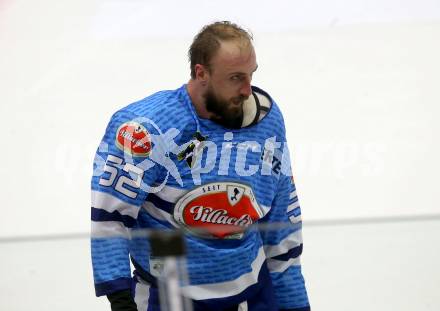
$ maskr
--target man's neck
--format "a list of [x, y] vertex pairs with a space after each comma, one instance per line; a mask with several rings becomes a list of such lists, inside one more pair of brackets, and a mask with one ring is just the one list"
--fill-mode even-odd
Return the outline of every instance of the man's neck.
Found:
[[190, 79], [187, 85], [187, 90], [195, 109], [199, 117], [205, 119], [209, 119], [212, 115], [212, 113], [207, 110], [206, 107], [205, 100], [202, 94], [203, 94], [201, 87], [201, 86], [196, 83], [194, 79]]

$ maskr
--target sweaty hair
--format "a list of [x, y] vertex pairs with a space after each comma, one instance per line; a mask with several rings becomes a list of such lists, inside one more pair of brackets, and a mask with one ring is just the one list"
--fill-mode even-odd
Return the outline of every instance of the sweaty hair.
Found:
[[195, 36], [188, 53], [191, 70], [191, 78], [195, 79], [196, 75], [195, 68], [196, 63], [206, 66], [209, 70], [211, 58], [212, 58], [218, 50], [222, 41], [230, 41], [235, 40], [240, 41], [247, 45], [252, 43], [253, 38], [252, 34], [232, 22], [226, 21], [220, 21], [222, 22], [217, 22], [204, 26], [199, 33]]

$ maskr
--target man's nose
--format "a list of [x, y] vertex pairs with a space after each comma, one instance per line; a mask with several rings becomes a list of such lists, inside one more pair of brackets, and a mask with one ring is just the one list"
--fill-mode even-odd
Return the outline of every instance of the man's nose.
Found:
[[245, 81], [240, 91], [240, 93], [241, 95], [246, 97], [247, 99], [252, 93], [251, 82], [252, 81], [249, 80]]

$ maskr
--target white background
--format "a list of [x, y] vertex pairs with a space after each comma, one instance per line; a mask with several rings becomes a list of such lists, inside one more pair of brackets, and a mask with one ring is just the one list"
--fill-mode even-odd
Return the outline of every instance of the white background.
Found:
[[[48, 1], [0, 0], [0, 106], [2, 142], [0, 157], [1, 195], [0, 239], [11, 242], [15, 237], [58, 236], [64, 234], [87, 234], [89, 230], [90, 206], [89, 188], [94, 152], [112, 113], [121, 107], [161, 89], [174, 89], [188, 81], [189, 69], [186, 53], [193, 36], [204, 24], [217, 20], [232, 20], [253, 31], [259, 67], [253, 83], [269, 92], [283, 109], [294, 165], [294, 172], [307, 231], [307, 223], [318, 225], [333, 221], [393, 218], [417, 219], [438, 217], [440, 213], [437, 195], [439, 166], [440, 2], [435, 0], [269, 1], [146, 1], [136, 0]], [[439, 222], [430, 222], [432, 228], [424, 235], [425, 226], [411, 227], [415, 234], [410, 234], [404, 225], [384, 240], [380, 234], [367, 234], [388, 229], [386, 224], [370, 227], [360, 236], [349, 226], [333, 227], [326, 233], [313, 226], [309, 229], [309, 273], [313, 296], [322, 310], [333, 310], [323, 298], [336, 292], [335, 284], [320, 283], [322, 262], [313, 261], [320, 258], [334, 267], [353, 267], [369, 259], [346, 248], [346, 258], [335, 257], [327, 243], [345, 237], [363, 251], [396, 251], [381, 257], [390, 260], [390, 267], [381, 267], [383, 273], [396, 271], [389, 284], [416, 298], [413, 306], [400, 296], [389, 298], [397, 304], [387, 310], [439, 310], [440, 303], [429, 299], [430, 293], [439, 292], [439, 272], [428, 273], [429, 269], [436, 269], [433, 258], [439, 258]], [[416, 293], [399, 278], [409, 268], [420, 264], [420, 259], [401, 262], [407, 251], [426, 251], [415, 247], [421, 240], [432, 246], [430, 258], [421, 274], [430, 277], [417, 285], [423, 289]], [[18, 263], [10, 259], [35, 247], [12, 243], [0, 245], [0, 263], [10, 266]], [[408, 241], [405, 252], [394, 244], [402, 235]], [[25, 271], [21, 278], [10, 277], [25, 282], [33, 276]], [[385, 283], [370, 284], [369, 279], [361, 281], [381, 290]], [[66, 306], [36, 310], [75, 310]], [[355, 290], [346, 284], [336, 284], [344, 291]], [[78, 243], [76, 247], [82, 253], [87, 245]], [[91, 292], [90, 277], [87, 273], [87, 289]], [[358, 305], [348, 308], [342, 310], [360, 310]], [[354, 281], [341, 275], [342, 281]], [[417, 278], [418, 273], [410, 274], [410, 278]], [[85, 263], [80, 270], [90, 269]]]
[[174, 89], [187, 82], [189, 71], [186, 53], [193, 36], [202, 25], [214, 20], [232, 19], [253, 30], [259, 67], [253, 82], [269, 92], [280, 105], [285, 115], [289, 143], [294, 160], [294, 171], [305, 220], [340, 219], [367, 217], [427, 215], [440, 213], [436, 198], [437, 179], [440, 173], [438, 135], [440, 63], [440, 3], [436, 1], [316, 1], [260, 1], [186, 2], [184, 6], [178, 1], [41, 1], [2, 0], [0, 8], [0, 70], [2, 130], [3, 147], [0, 156], [4, 215], [0, 221], [0, 237], [87, 232], [89, 228], [89, 189], [93, 155], [111, 114], [118, 109], [161, 89]]

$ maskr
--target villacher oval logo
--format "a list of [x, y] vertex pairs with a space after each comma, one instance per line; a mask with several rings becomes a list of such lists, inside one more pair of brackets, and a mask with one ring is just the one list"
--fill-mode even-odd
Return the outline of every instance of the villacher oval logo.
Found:
[[152, 147], [151, 142], [150, 134], [144, 126], [137, 122], [130, 121], [121, 125], [118, 129], [116, 136], [116, 146], [124, 152], [133, 156], [145, 157], [149, 156]]
[[238, 239], [242, 238], [244, 231], [264, 215], [263, 211], [259, 206], [254, 195], [251, 187], [240, 183], [228, 182], [218, 182], [203, 185], [185, 194], [176, 204], [174, 210], [174, 219], [183, 226], [195, 235], [208, 238], [231, 239]]

